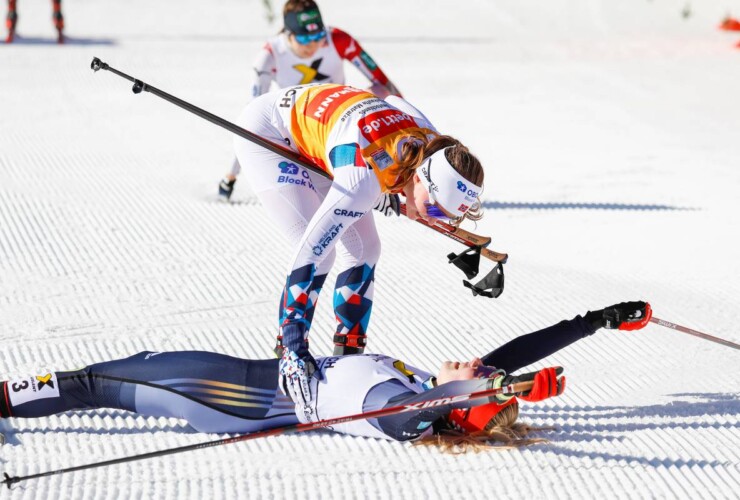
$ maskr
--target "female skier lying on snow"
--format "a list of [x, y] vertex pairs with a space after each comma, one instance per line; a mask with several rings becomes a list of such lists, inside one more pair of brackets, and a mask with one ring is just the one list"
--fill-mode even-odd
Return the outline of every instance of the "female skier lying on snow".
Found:
[[[324, 380], [312, 379], [312, 390], [317, 395], [311, 408], [296, 405], [278, 389], [278, 359], [246, 360], [215, 353], [195, 351], [173, 352], [143, 352], [124, 359], [95, 364], [76, 371], [53, 372], [0, 382], [0, 416], [27, 418], [46, 416], [71, 410], [107, 408], [123, 409], [146, 415], [182, 418], [200, 432], [227, 433], [253, 432], [298, 423], [338, 417], [493, 388], [517, 382], [517, 376], [506, 375], [555, 352], [601, 328], [631, 330], [645, 327], [651, 316], [650, 305], [643, 302], [628, 302], [610, 306], [514, 339], [481, 358], [468, 363], [444, 362], [437, 377], [382, 354], [364, 354], [318, 358], [318, 365]], [[517, 398], [507, 395], [469, 409], [469, 401], [366, 420], [359, 420], [333, 426], [332, 430], [346, 434], [408, 441], [452, 428], [468, 433], [499, 435], [501, 429], [511, 428], [518, 415]], [[525, 401], [538, 401], [561, 394], [565, 387], [565, 377], [559, 377], [554, 367], [519, 377], [535, 381], [531, 391], [517, 395]]]

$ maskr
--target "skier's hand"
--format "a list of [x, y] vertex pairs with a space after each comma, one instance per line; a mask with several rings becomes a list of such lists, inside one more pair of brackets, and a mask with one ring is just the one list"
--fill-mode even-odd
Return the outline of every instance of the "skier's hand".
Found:
[[[504, 370], [494, 369], [491, 367], [481, 367], [482, 371], [486, 369], [493, 370], [488, 377], [487, 389], [500, 389], [502, 386], [511, 384], [512, 376], [507, 376]], [[490, 402], [495, 402], [499, 404], [503, 404], [512, 398], [514, 394], [501, 393], [490, 398]]]
[[509, 376], [505, 382], [507, 384], [534, 380], [534, 384], [531, 390], [516, 394], [520, 399], [531, 402], [538, 402], [561, 394], [564, 392], [566, 384], [566, 376], [559, 377], [563, 370], [562, 367], [551, 367], [545, 368], [537, 372], [533, 372], [520, 375]]
[[374, 209], [380, 212], [386, 216], [400, 216], [400, 197], [396, 194], [384, 194], [379, 197]]
[[628, 331], [637, 330], [646, 326], [649, 322], [652, 316], [652, 310], [650, 304], [642, 301], [634, 301], [630, 302], [624, 302], [610, 306], [598, 311], [589, 311], [584, 318], [596, 328], [616, 329]]
[[310, 379], [317, 371], [317, 367], [316, 362], [311, 354], [307, 352], [301, 357], [294, 351], [285, 348], [279, 363], [279, 387], [284, 394], [292, 399], [295, 404], [300, 406], [304, 409], [312, 407], [313, 399], [310, 388]]
[[313, 398], [310, 388], [310, 378], [314, 376], [320, 379], [321, 375], [315, 360], [308, 350], [308, 345], [305, 335], [305, 326], [301, 323], [292, 323], [283, 326], [282, 333], [283, 350], [279, 363], [279, 387], [284, 394], [292, 399], [294, 403], [303, 407], [304, 411], [312, 406]]

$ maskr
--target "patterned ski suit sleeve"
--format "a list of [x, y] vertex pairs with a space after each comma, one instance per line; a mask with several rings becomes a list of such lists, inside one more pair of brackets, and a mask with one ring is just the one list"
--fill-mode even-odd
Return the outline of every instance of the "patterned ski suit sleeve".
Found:
[[336, 49], [341, 58], [350, 62], [373, 84], [382, 86], [386, 88], [390, 94], [401, 96], [400, 92], [377, 64], [355, 39], [347, 33], [337, 28], [332, 28], [331, 33], [332, 39]]
[[253, 64], [253, 68], [255, 72], [252, 88], [252, 96], [257, 97], [268, 92], [270, 89], [271, 84], [275, 77], [277, 69], [274, 54], [268, 41], [259, 52]]

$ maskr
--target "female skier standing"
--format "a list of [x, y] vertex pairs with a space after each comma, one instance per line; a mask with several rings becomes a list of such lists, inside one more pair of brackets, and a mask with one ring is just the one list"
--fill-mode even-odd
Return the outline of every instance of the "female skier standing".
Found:
[[[313, 0], [288, 0], [283, 9], [284, 28], [279, 34], [267, 40], [254, 62], [255, 78], [252, 89], [253, 98], [268, 93], [273, 83], [279, 88], [312, 83], [345, 83], [344, 61], [350, 61], [371, 83], [370, 91], [382, 99], [390, 95], [401, 95], [399, 91], [375, 62], [352, 36], [337, 28], [324, 25], [318, 6]], [[226, 200], [230, 199], [237, 177], [241, 170], [239, 160], [235, 158], [231, 171], [219, 184], [219, 195]]]
[[398, 215], [398, 193], [405, 195], [408, 218], [446, 217], [458, 222], [464, 218], [480, 219], [478, 194], [482, 191], [484, 173], [480, 162], [456, 139], [439, 133], [421, 112], [399, 97], [391, 96], [384, 101], [368, 92], [346, 86], [329, 84], [293, 87], [261, 96], [250, 103], [237, 121], [240, 126], [268, 140], [285, 146], [307, 158], [331, 178], [322, 177], [291, 162], [279, 154], [240, 138], [235, 139], [236, 154], [264, 208], [295, 248], [282, 296], [277, 352], [281, 358], [281, 373], [294, 401], [309, 402], [308, 379], [317, 367], [309, 351], [307, 338], [316, 301], [335, 257], [335, 247], [338, 241], [343, 263], [335, 285], [333, 305], [338, 324], [334, 338], [335, 354], [361, 353], [366, 343], [366, 331], [371, 311], [375, 267], [380, 253], [380, 244], [371, 211], [374, 207]]
[[[626, 302], [585, 314], [538, 331], [518, 337], [479, 359], [466, 363], [444, 362], [436, 377], [392, 357], [372, 354], [318, 358], [317, 363], [323, 380], [312, 379], [312, 386], [317, 395], [311, 405], [294, 404], [278, 390], [278, 359], [246, 360], [209, 352], [143, 352], [125, 359], [94, 364], [75, 371], [51, 372], [0, 382], [0, 417], [34, 418], [79, 409], [117, 408], [151, 416], [162, 416], [186, 419], [192, 427], [201, 432], [232, 433], [255, 432], [292, 424], [330, 419], [446, 397], [500, 387], [523, 380], [535, 380], [532, 389], [518, 397], [528, 401], [538, 401], [561, 394], [565, 388], [565, 380], [553, 367], [520, 376], [506, 375], [539, 360], [604, 327], [609, 329], [634, 330], [647, 326], [651, 316], [650, 305], [643, 302]], [[465, 433], [497, 434], [501, 427], [512, 427], [517, 415], [517, 400], [504, 394], [485, 404], [471, 408], [468, 400], [373, 419], [353, 421], [333, 426], [331, 430], [345, 434], [408, 441], [452, 428]]]

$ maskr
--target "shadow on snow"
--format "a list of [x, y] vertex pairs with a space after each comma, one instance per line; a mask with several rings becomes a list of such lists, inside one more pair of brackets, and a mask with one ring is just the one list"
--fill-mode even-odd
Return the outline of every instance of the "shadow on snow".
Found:
[[607, 203], [567, 202], [504, 202], [484, 201], [481, 206], [486, 209], [499, 210], [553, 210], [574, 209], [626, 211], [694, 211], [699, 209], [695, 208], [656, 204], [641, 204]]
[[[740, 424], [726, 420], [705, 421], [702, 417], [723, 415], [736, 416], [740, 413], [740, 394], [726, 393], [682, 393], [671, 395], [677, 398], [693, 398], [693, 401], [678, 400], [656, 405], [632, 407], [625, 406], [607, 407], [553, 407], [524, 412], [523, 419], [534, 418], [556, 419], [565, 423], [556, 425], [558, 433], [547, 437], [550, 441], [544, 448], [557, 454], [575, 458], [633, 463], [654, 467], [710, 466], [715, 467], [729, 465], [726, 461], [691, 458], [673, 458], [665, 455], [652, 457], [600, 451], [575, 450], [569, 447], [567, 443], [604, 442], [619, 442], [628, 439], [632, 433], [642, 431], [655, 431], [678, 430], [689, 432], [702, 429], [726, 429], [732, 431], [740, 430]], [[569, 423], [579, 419], [589, 419], [594, 423]]]
[[[70, 45], [78, 45], [82, 46], [91, 45], [112, 46], [116, 45], [116, 41], [114, 39], [102, 38], [82, 38], [65, 36], [64, 43], [59, 46]], [[9, 46], [16, 45], [57, 45], [57, 41], [56, 37], [42, 38], [44, 37], [26, 37], [16, 34], [12, 43], [10, 44], [4, 44]]]

